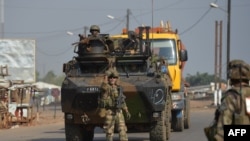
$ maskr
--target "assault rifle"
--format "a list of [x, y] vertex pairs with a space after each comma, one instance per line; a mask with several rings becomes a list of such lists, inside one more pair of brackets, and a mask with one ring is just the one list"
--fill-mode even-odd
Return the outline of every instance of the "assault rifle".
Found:
[[115, 107], [119, 109], [121, 109], [124, 102], [125, 102], [125, 98], [127, 98], [123, 95], [123, 91], [122, 87], [118, 87], [118, 93], [119, 93], [115, 103], [116, 104]]

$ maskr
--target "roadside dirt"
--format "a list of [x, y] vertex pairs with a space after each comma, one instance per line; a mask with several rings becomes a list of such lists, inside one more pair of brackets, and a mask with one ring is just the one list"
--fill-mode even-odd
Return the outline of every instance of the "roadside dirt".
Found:
[[190, 100], [190, 107], [193, 109], [208, 108], [214, 108], [214, 105], [212, 100], [208, 100], [204, 99], [206, 100]]

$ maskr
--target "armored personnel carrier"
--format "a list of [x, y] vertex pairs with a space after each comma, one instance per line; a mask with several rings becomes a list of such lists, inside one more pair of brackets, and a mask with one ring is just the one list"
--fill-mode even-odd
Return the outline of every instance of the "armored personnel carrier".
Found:
[[[160, 57], [166, 58], [168, 66], [168, 71], [171, 78], [172, 83], [171, 92], [172, 105], [171, 118], [171, 127], [174, 131], [181, 132], [190, 127], [190, 101], [188, 93], [188, 82], [186, 82], [183, 76], [184, 69], [187, 59], [187, 51], [182, 41], [178, 32], [179, 29], [173, 30], [168, 20], [165, 24], [162, 20], [159, 26], [151, 27], [149, 31], [149, 38], [153, 54], [157, 54], [159, 58]], [[122, 34], [112, 35], [112, 38], [122, 38], [127, 39], [129, 32], [124, 28], [121, 33]], [[146, 34], [147, 33], [143, 32], [142, 36], [145, 41], [146, 39]], [[138, 27], [133, 31], [138, 34]]]
[[[136, 34], [130, 34], [125, 38], [106, 38], [110, 35], [106, 34], [99, 38], [87, 38], [89, 47], [88, 47], [82, 42], [77, 43], [74, 51], [77, 55], [73, 57], [74, 58], [63, 65], [63, 71], [66, 76], [62, 84], [61, 91], [61, 100], [62, 112], [64, 112], [65, 120], [65, 129], [66, 141], [92, 141], [94, 137], [94, 129], [97, 127], [103, 128], [104, 119], [98, 115], [98, 98], [100, 94], [100, 88], [106, 69], [115, 68], [119, 73], [119, 82], [123, 89], [123, 92], [126, 97], [126, 102], [131, 114], [131, 119], [126, 121], [128, 132], [149, 132], [150, 141], [169, 141], [171, 125], [171, 110], [172, 106], [171, 95], [171, 85], [166, 79], [163, 74], [168, 69], [167, 66], [160, 66], [160, 61], [165, 58], [157, 59], [153, 59], [149, 37], [149, 33], [150, 27], [138, 27], [139, 31], [138, 36], [133, 36]], [[179, 57], [184, 59], [186, 54], [180, 50], [179, 54], [183, 56]], [[146, 33], [146, 37], [141, 38], [144, 31]], [[103, 38], [108, 42], [104, 45]]]

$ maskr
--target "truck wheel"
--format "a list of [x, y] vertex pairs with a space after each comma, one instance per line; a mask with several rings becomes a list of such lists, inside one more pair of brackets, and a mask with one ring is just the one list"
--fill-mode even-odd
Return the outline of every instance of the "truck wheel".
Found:
[[[179, 111], [172, 111], [172, 119], [173, 117], [172, 122], [173, 130], [176, 131], [180, 132], [184, 130], [184, 123], [183, 110]], [[182, 115], [179, 117], [177, 117], [178, 112], [182, 112]]]
[[177, 131], [182, 132], [184, 129], [184, 118], [182, 117], [178, 117], [176, 122], [176, 126], [175, 131]]
[[184, 127], [185, 129], [189, 129], [190, 125], [190, 100], [188, 96], [187, 95], [185, 102], [185, 113], [184, 118], [185, 116], [184, 123]]
[[88, 131], [90, 130], [86, 130], [83, 126], [82, 128], [80, 125], [65, 123], [65, 127], [66, 141], [93, 141], [94, 134], [94, 130]]

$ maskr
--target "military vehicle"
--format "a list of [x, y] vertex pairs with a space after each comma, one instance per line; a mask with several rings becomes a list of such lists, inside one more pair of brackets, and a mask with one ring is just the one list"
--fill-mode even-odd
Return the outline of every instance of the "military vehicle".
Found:
[[[154, 60], [151, 51], [151, 44], [149, 38], [150, 27], [139, 27], [138, 37], [132, 32], [125, 38], [113, 38], [106, 34], [99, 38], [88, 38], [88, 43], [90, 47], [86, 48], [82, 41], [76, 43], [74, 51], [77, 54], [71, 60], [63, 64], [63, 71], [66, 76], [62, 84], [61, 91], [61, 100], [62, 112], [64, 112], [65, 124], [65, 131], [66, 141], [92, 141], [94, 137], [94, 129], [97, 127], [103, 128], [104, 119], [98, 115], [98, 98], [100, 94], [100, 87], [106, 70], [113, 68], [117, 70], [119, 74], [119, 82], [123, 89], [123, 92], [126, 97], [126, 102], [131, 115], [131, 119], [125, 121], [129, 132], [149, 132], [150, 141], [165, 141], [169, 140], [171, 131], [171, 110], [172, 106], [171, 95], [171, 84], [166, 79], [162, 71], [160, 71], [169, 69], [165, 66], [159, 66], [160, 62], [163, 58]], [[179, 49], [174, 53], [178, 54], [178, 61], [185, 61], [187, 56], [185, 50]], [[105, 38], [108, 44], [106, 44], [101, 40]], [[143, 36], [145, 31], [145, 39]]]
[[[177, 29], [173, 31], [169, 21], [164, 24], [162, 20], [160, 26], [150, 28], [149, 34], [149, 38], [153, 54], [157, 54], [160, 57], [165, 57], [168, 63], [168, 70], [169, 70], [172, 82], [171, 93], [172, 104], [171, 117], [171, 128], [175, 131], [182, 131], [190, 127], [190, 104], [189, 97], [187, 93], [188, 84], [185, 80], [182, 75], [187, 58], [187, 52], [184, 45], [181, 40], [178, 33]], [[129, 35], [126, 29], [123, 29], [121, 34], [111, 36], [118, 39], [121, 38], [127, 39]], [[143, 36], [144, 42], [146, 39], [146, 34], [144, 31]], [[138, 28], [133, 31], [138, 34], [139, 30]]]

